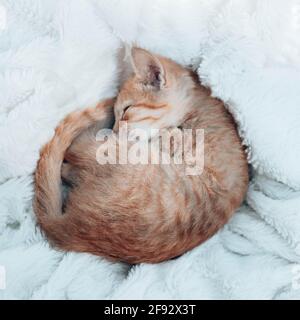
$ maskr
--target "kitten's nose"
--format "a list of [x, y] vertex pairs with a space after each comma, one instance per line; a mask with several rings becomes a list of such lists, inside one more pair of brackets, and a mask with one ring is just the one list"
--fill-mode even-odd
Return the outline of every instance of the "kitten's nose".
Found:
[[113, 131], [114, 133], [118, 133], [119, 132], [122, 125], [122, 123], [123, 121], [118, 120], [116, 121], [115, 122], [115, 123], [113, 127]]
[[113, 132], [115, 133], [117, 133], [121, 130], [119, 129], [123, 129], [123, 131], [126, 130], [124, 131], [128, 130], [128, 122], [126, 121], [120, 120], [122, 121], [116, 121], [113, 127]]
[[118, 122], [115, 122], [114, 126], [113, 127], [113, 131], [114, 133], [118, 133], [119, 129], [119, 125]]

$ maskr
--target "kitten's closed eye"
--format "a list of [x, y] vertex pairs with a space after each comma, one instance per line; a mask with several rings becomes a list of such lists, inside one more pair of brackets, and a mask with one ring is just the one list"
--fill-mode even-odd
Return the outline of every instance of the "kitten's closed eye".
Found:
[[126, 120], [124, 118], [127, 110], [131, 107], [133, 106], [131, 105], [126, 106], [123, 110], [123, 114], [121, 119], [124, 120]]
[[123, 111], [124, 114], [132, 105], [129, 105], [125, 107]]

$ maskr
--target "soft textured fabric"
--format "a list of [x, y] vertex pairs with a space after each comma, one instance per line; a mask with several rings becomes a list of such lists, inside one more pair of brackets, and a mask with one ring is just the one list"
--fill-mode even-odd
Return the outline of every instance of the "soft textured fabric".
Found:
[[[163, 0], [71, 0], [0, 0], [0, 265], [6, 269], [6, 289], [0, 288], [0, 299], [86, 299], [159, 298], [246, 299], [300, 299], [300, 164], [300, 2], [296, 0]], [[222, 99], [237, 121], [240, 134], [247, 148], [253, 175], [245, 203], [238, 211], [227, 226], [207, 242], [178, 259], [155, 265], [142, 264], [133, 267], [119, 263], [113, 263], [91, 255], [59, 252], [49, 247], [36, 225], [32, 208], [33, 174], [41, 146], [50, 139], [59, 120], [71, 111], [88, 106], [105, 97], [115, 95], [119, 82], [118, 54], [124, 43], [137, 45], [170, 57], [181, 63], [194, 66], [202, 82], [211, 88], [213, 95]]]

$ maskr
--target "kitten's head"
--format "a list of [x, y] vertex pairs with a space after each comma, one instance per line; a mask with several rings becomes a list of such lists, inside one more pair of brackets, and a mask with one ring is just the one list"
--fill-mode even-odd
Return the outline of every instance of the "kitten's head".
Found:
[[193, 76], [190, 71], [171, 60], [151, 53], [143, 49], [137, 48], [133, 48], [131, 52], [131, 58], [134, 74], [125, 82], [120, 91], [114, 108], [116, 122], [113, 130], [118, 131], [120, 125], [126, 123], [129, 130], [138, 128], [143, 129], [149, 132], [152, 129], [158, 129], [179, 126], [183, 121], [185, 116], [189, 111], [189, 99], [191, 99], [191, 91], [195, 86]]

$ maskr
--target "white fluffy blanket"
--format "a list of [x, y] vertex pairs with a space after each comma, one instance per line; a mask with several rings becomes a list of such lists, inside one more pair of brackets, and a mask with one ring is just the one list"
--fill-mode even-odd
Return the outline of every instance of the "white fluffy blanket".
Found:
[[[6, 288], [0, 287], [0, 299], [67, 299], [142, 298], [265, 299], [300, 298], [300, 147], [300, 5], [298, 0], [148, 0], [0, 0], [0, 266], [6, 270]], [[133, 43], [170, 57], [181, 63], [194, 65], [204, 83], [212, 88], [213, 94], [224, 100], [237, 121], [243, 141], [249, 148], [249, 162], [253, 168], [253, 176], [245, 204], [224, 229], [204, 244], [175, 260], [155, 265], [142, 264], [132, 267], [85, 254], [62, 253], [50, 248], [36, 227], [31, 202], [33, 193], [32, 176], [41, 146], [52, 136], [54, 128], [62, 117], [72, 110], [86, 106], [115, 93], [118, 82], [117, 53], [123, 42]]]

